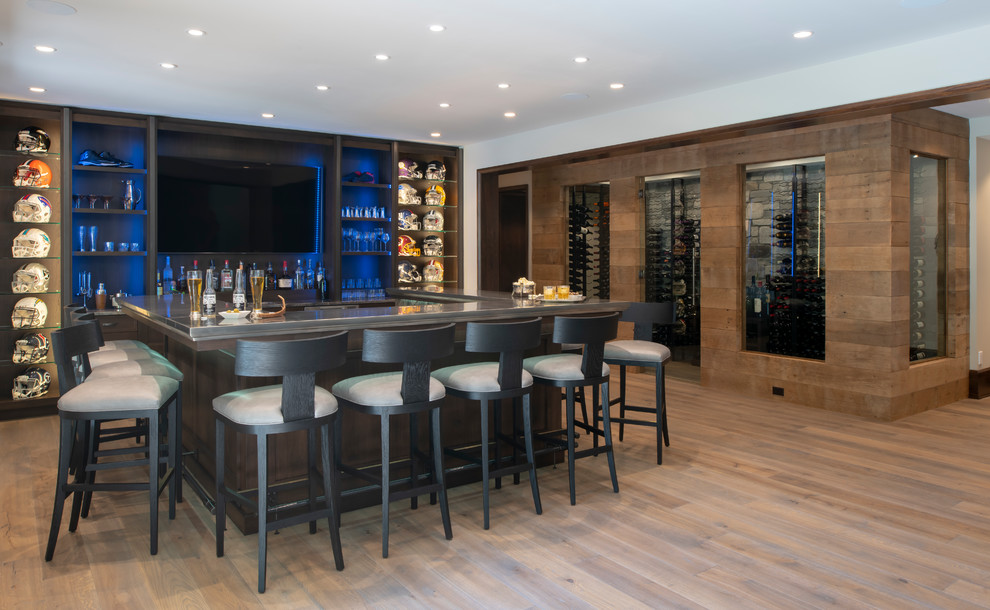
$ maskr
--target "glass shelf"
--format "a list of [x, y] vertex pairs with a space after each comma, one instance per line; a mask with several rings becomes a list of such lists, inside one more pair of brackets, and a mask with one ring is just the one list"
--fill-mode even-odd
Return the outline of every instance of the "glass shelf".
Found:
[[57, 153], [46, 152], [48, 153], [34, 152], [4, 151], [0, 151], [0, 156], [5, 157], [30, 158], [35, 158], [43, 159], [45, 158], [58, 159], [62, 156]]
[[56, 330], [60, 328], [60, 325], [50, 326], [47, 325], [39, 327], [29, 327], [15, 328], [10, 324], [5, 325], [0, 325], [0, 331], [16, 331], [20, 332], [49, 330]]
[[341, 217], [341, 221], [358, 222], [371, 222], [390, 223], [392, 219], [380, 218], [351, 217]]
[[0, 190], [30, 192], [34, 192], [39, 194], [43, 194], [46, 192], [57, 192], [61, 190], [59, 187], [40, 187], [24, 186], [0, 185]]
[[390, 184], [359, 182], [342, 181], [341, 184], [343, 186], [367, 188], [388, 189], [392, 188]]
[[2, 260], [23, 261], [27, 262], [43, 260], [60, 260], [60, 257], [56, 256], [40, 257], [22, 257], [4, 256], [0, 258]]
[[384, 252], [372, 251], [368, 252], [356, 251], [342, 251], [341, 254], [351, 256], [361, 255], [380, 256], [389, 256], [391, 252]]
[[401, 233], [457, 233], [457, 230], [433, 230], [423, 229], [411, 230], [399, 229], [398, 231]]
[[49, 295], [60, 294], [60, 291], [33, 292], [15, 292], [8, 290], [4, 291], [0, 291], [0, 296], [30, 296]]
[[11, 221], [15, 225], [29, 225], [36, 226], [34, 225], [43, 226], [58, 226], [62, 223], [56, 222], [27, 222]]
[[399, 203], [398, 205], [401, 207], [418, 207], [441, 208], [455, 208], [458, 206], [449, 204], [438, 205], [434, 205], [423, 203], [417, 204]]

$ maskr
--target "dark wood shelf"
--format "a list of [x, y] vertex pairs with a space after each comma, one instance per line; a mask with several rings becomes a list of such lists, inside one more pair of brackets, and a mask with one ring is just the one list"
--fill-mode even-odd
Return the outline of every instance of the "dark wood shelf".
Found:
[[147, 215], [147, 210], [134, 210], [114, 209], [92, 208], [81, 208], [72, 208], [72, 213], [99, 214], [124, 215]]
[[142, 175], [147, 174], [147, 170], [143, 168], [128, 168], [109, 166], [99, 166], [73, 165], [73, 171], [96, 172], [116, 173], [125, 174], [135, 174]]

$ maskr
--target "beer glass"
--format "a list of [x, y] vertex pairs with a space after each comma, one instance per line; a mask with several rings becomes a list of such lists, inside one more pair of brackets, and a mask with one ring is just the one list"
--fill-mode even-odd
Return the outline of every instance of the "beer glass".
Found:
[[187, 272], [187, 285], [190, 298], [190, 318], [194, 320], [200, 319], [201, 315], [201, 311], [203, 288], [203, 272], [198, 269], [194, 269]]
[[258, 269], [251, 269], [249, 277], [250, 279], [252, 302], [252, 315], [260, 314], [262, 310], [262, 303], [264, 284], [264, 270]]

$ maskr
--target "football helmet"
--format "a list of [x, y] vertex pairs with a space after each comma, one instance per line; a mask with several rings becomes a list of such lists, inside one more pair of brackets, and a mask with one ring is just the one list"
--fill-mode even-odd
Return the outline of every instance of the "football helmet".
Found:
[[431, 231], [443, 231], [444, 222], [443, 215], [436, 210], [430, 210], [423, 218], [423, 229]]
[[49, 339], [43, 334], [39, 333], [31, 333], [15, 341], [14, 351], [12, 357], [13, 362], [19, 364], [32, 364], [44, 361], [47, 357], [50, 347]]
[[47, 257], [50, 251], [51, 243], [49, 236], [43, 231], [37, 228], [30, 228], [24, 230], [14, 238], [12, 246], [12, 253], [14, 258], [28, 258]]
[[423, 176], [422, 172], [418, 171], [417, 170], [418, 165], [413, 161], [409, 159], [401, 159], [398, 164], [398, 179], [402, 180], [421, 179]]
[[16, 303], [11, 315], [12, 325], [15, 328], [39, 328], [44, 326], [48, 313], [47, 305], [40, 299], [36, 297], [26, 297], [21, 299]]
[[446, 195], [442, 186], [433, 184], [425, 194], [425, 200], [427, 205], [440, 206], [445, 205]]
[[434, 259], [435, 260], [430, 260], [424, 268], [423, 273], [424, 281], [431, 282], [442, 282], [444, 270], [441, 263]]
[[26, 223], [30, 222], [35, 223], [45, 223], [50, 221], [52, 212], [52, 206], [47, 198], [38, 194], [30, 194], [22, 197], [14, 204], [13, 211], [13, 218], [14, 222]]
[[421, 197], [417, 195], [417, 190], [408, 184], [400, 184], [398, 187], [398, 203], [401, 205], [420, 205], [422, 201]]
[[442, 161], [436, 160], [428, 162], [425, 172], [425, 178], [429, 180], [445, 180], [446, 169]]
[[422, 277], [415, 265], [409, 262], [403, 262], [398, 265], [399, 276], [398, 281], [401, 283], [414, 283], [422, 281]]
[[421, 226], [420, 221], [417, 215], [408, 210], [400, 210], [398, 214], [398, 226], [400, 230], [420, 230]]
[[426, 256], [443, 256], [443, 239], [439, 236], [431, 235], [424, 238], [423, 243], [423, 254]]
[[39, 367], [30, 367], [20, 375], [15, 377], [12, 392], [13, 399], [25, 399], [39, 397], [45, 394], [48, 390], [51, 383], [51, 375], [45, 370]]
[[36, 262], [32, 262], [24, 265], [14, 272], [11, 285], [13, 293], [32, 293], [47, 292], [49, 287], [50, 274], [47, 268], [41, 264]]
[[416, 247], [416, 241], [407, 235], [401, 235], [398, 240], [398, 256], [415, 256], [419, 255], [419, 251]]
[[50, 167], [42, 161], [34, 159], [23, 163], [16, 168], [13, 180], [13, 186], [45, 188], [51, 186], [52, 174]]
[[42, 153], [48, 152], [51, 144], [49, 135], [43, 130], [35, 126], [29, 126], [20, 130], [16, 135], [14, 145], [15, 150], [19, 152]]

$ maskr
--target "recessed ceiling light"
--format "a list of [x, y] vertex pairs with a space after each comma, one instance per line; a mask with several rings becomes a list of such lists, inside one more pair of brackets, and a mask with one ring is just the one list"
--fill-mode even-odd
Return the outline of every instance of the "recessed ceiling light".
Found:
[[177, 65], [172, 63], [167, 62], [163, 62], [159, 65], [163, 68], [169, 70], [174, 69], [178, 66]]
[[797, 39], [803, 39], [811, 37], [813, 34], [813, 32], [808, 30], [801, 30], [803, 31], [798, 31], [793, 34], [793, 37]]
[[586, 63], [590, 60], [586, 57], [580, 56], [574, 58], [574, 62], [577, 63]]
[[439, 132], [431, 132], [430, 135], [432, 137], [437, 138], [441, 136], [441, 133]]
[[323, 84], [315, 86], [317, 87], [315, 88], [320, 91], [325, 91], [329, 90], [330, 87], [327, 85], [321, 85]]
[[377, 54], [374, 58], [380, 61], [384, 61], [389, 59], [389, 56], [386, 54]]
[[43, 93], [47, 90], [46, 89], [42, 87], [28, 87], [31, 92], [39, 93]]
[[205, 35], [205, 31], [195, 28], [191, 28], [187, 30], [187, 34], [191, 36], [198, 37]]
[[442, 108], [449, 108], [450, 106], [450, 104], [446, 102], [443, 102], [438, 105]]
[[429, 30], [433, 32], [441, 32], [445, 30], [445, 26], [437, 24], [429, 26]]
[[268, 112], [260, 114], [262, 117], [268, 119], [274, 118], [275, 115], [272, 113], [266, 113]]
[[616, 90], [624, 88], [624, 84], [622, 83], [612, 83], [608, 86], [612, 89]]
[[500, 83], [499, 85], [498, 83], [498, 88], [502, 89], [506, 89], [510, 87], [511, 86], [507, 83]]
[[57, 50], [53, 47], [44, 45], [38, 45], [34, 47], [38, 51], [44, 53], [52, 53], [56, 51]]
[[508, 111], [510, 112], [505, 112], [504, 115], [507, 118], [512, 118], [516, 117], [516, 113], [514, 112]]

